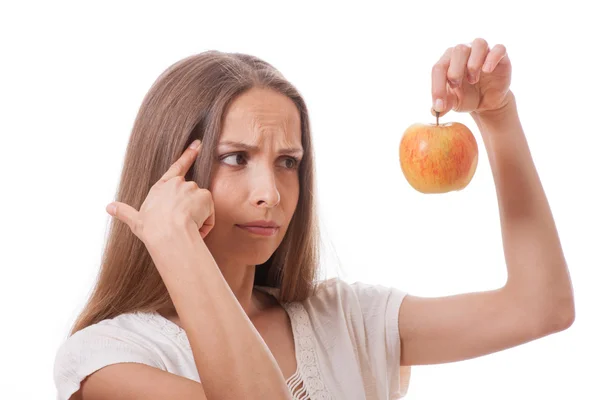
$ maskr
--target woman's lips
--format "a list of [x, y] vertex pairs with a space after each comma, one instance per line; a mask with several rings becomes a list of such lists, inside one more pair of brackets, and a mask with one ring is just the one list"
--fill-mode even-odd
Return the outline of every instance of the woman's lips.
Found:
[[272, 236], [276, 234], [279, 228], [271, 228], [252, 226], [247, 226], [235, 225], [238, 227], [242, 229], [251, 233], [263, 236]]

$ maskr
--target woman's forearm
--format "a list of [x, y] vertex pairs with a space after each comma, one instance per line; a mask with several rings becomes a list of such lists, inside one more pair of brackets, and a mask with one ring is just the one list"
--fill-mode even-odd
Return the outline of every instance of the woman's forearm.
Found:
[[532, 311], [542, 316], [543, 323], [548, 320], [551, 330], [554, 325], [561, 329], [574, 318], [573, 292], [569, 273], [551, 210], [533, 161], [524, 132], [519, 119], [514, 95], [509, 91], [510, 101], [502, 110], [484, 115], [472, 114], [482, 135], [489, 158], [497, 193], [504, 251], [508, 272], [507, 289], [522, 299], [524, 304], [532, 306]]
[[154, 261], [161, 264], [161, 270], [177, 264], [178, 275], [168, 275], [164, 280], [191, 345], [196, 365], [207, 399], [291, 399], [291, 395], [276, 361], [265, 343], [238, 302], [201, 237], [195, 232], [179, 243], [177, 250], [152, 254]]

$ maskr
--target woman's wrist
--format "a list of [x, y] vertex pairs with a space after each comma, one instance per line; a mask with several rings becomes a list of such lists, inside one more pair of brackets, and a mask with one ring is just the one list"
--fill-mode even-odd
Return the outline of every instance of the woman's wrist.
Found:
[[486, 124], [492, 124], [499, 123], [512, 113], [516, 111], [516, 99], [514, 94], [510, 89], [506, 95], [505, 100], [501, 106], [496, 109], [470, 113], [473, 119], [478, 123], [482, 122]]

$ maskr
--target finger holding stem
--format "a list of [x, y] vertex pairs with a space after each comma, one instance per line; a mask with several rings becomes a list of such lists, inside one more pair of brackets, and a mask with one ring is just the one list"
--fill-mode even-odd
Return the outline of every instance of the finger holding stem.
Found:
[[447, 93], [448, 71], [450, 65], [453, 48], [449, 47], [439, 60], [434, 65], [431, 72], [432, 86], [432, 95], [433, 105], [432, 110], [443, 115], [444, 112], [447, 108], [447, 103], [448, 99]]

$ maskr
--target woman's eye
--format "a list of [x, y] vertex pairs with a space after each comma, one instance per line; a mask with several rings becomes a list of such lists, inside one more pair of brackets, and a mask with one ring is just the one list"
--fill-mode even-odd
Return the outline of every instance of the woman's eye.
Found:
[[291, 162], [291, 164], [286, 164], [286, 166], [289, 165], [288, 168], [293, 169], [297, 168], [299, 163], [299, 161], [297, 158], [293, 157], [288, 157], [284, 160], [287, 162]]
[[244, 155], [241, 153], [234, 153], [236, 154], [231, 154], [226, 156], [222, 158], [222, 160], [231, 159], [233, 159], [235, 163], [236, 164], [228, 164], [226, 161], [226, 164], [231, 165], [237, 166], [241, 165], [236, 163], [239, 161], [241, 160], [239, 159], [244, 159]]
[[[247, 162], [245, 153], [234, 153], [225, 156], [220, 159], [228, 165], [234, 166], [238, 166], [243, 165], [242, 163]], [[287, 169], [294, 169], [298, 168], [299, 163], [299, 159], [289, 156], [283, 159], [282, 165]], [[226, 162], [228, 159], [234, 160], [232, 161]]]

